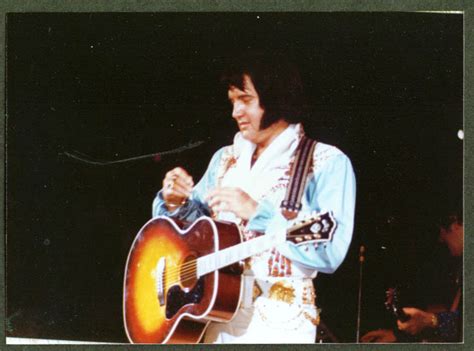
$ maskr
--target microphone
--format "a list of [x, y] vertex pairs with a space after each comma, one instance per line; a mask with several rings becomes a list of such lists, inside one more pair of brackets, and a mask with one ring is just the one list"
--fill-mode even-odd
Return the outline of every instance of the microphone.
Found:
[[205, 142], [203, 141], [199, 141], [195, 142], [191, 142], [187, 144], [174, 149], [164, 151], [155, 153], [149, 154], [126, 158], [118, 160], [106, 160], [108, 161], [94, 159], [89, 156], [79, 152], [71, 152], [64, 151], [62, 154], [78, 161], [89, 164], [99, 166], [104, 166], [113, 164], [124, 163], [150, 158], [151, 158], [156, 162], [160, 162], [163, 156], [178, 153], [186, 150], [195, 148], [199, 146]]

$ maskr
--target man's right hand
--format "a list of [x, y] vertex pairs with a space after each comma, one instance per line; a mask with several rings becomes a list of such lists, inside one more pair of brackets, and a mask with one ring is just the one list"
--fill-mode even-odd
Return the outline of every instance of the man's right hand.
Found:
[[178, 206], [182, 205], [191, 194], [194, 184], [192, 177], [181, 167], [177, 167], [166, 173], [165, 177], [163, 180], [163, 188], [162, 195], [169, 210], [174, 209]]
[[397, 321], [398, 328], [402, 331], [411, 335], [418, 335], [424, 330], [428, 328], [437, 328], [437, 321], [435, 313], [426, 312], [417, 308], [405, 307], [402, 311], [411, 318], [405, 322]]

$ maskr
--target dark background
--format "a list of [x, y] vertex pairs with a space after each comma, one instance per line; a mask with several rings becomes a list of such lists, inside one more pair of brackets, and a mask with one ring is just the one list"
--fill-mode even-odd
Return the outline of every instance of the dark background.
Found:
[[[229, 58], [246, 50], [259, 48], [285, 53], [299, 66], [304, 82], [309, 106], [304, 128], [311, 137], [339, 147], [351, 158], [357, 178], [357, 205], [354, 238], [347, 259], [333, 276], [319, 274], [316, 283], [323, 320], [340, 341], [355, 342], [359, 280], [358, 248], [363, 244], [366, 249], [362, 289], [361, 333], [385, 324], [384, 289], [398, 283], [416, 280], [420, 265], [429, 264], [438, 248], [435, 219], [439, 211], [462, 198], [463, 145], [456, 132], [463, 128], [463, 32], [461, 15], [411, 13], [253, 13], [43, 14], [8, 14], [7, 19], [7, 260], [7, 335], [15, 336], [104, 341], [126, 341], [122, 320], [122, 278], [128, 250], [137, 231], [151, 217], [151, 203], [166, 171], [178, 164], [187, 168], [198, 180], [215, 150], [231, 141], [236, 130], [224, 90], [219, 84], [219, 75]], [[106, 166], [86, 164], [69, 157], [64, 152], [80, 152], [97, 159], [115, 160], [172, 149], [197, 141], [206, 142], [199, 147], [172, 155]]]

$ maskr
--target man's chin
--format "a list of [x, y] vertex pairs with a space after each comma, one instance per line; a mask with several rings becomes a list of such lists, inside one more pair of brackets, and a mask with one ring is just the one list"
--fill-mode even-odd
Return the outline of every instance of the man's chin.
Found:
[[249, 141], [254, 142], [255, 138], [255, 133], [253, 133], [247, 130], [242, 130], [240, 131], [243, 138]]

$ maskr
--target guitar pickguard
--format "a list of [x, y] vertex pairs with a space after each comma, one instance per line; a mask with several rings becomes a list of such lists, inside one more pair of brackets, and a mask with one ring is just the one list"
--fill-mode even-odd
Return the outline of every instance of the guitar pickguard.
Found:
[[201, 277], [190, 291], [187, 292], [183, 291], [179, 285], [172, 286], [168, 291], [167, 296], [166, 314], [166, 318], [169, 319], [173, 318], [176, 313], [184, 306], [190, 304], [198, 304], [201, 300], [204, 294], [205, 287], [204, 282], [204, 277]]

